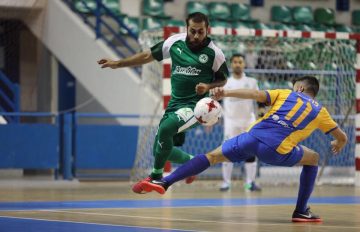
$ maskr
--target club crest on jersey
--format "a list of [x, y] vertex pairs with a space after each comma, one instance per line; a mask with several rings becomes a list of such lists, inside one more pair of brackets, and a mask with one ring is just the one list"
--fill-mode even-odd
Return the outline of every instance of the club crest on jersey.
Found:
[[205, 54], [201, 54], [199, 57], [199, 61], [202, 63], [206, 63], [208, 60], [208, 56]]

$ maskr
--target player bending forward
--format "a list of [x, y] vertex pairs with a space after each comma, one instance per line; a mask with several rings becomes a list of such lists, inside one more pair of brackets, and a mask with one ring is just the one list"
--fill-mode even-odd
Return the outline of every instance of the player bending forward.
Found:
[[245, 89], [229, 90], [225, 90], [222, 88], [216, 88], [211, 91], [215, 99], [219, 100], [224, 97], [235, 97], [247, 99], [254, 99], [259, 102], [267, 104], [271, 106], [269, 111], [251, 127], [246, 132], [224, 142], [223, 145], [206, 154], [200, 154], [180, 167], [170, 175], [160, 180], [149, 182], [143, 185], [144, 191], [150, 191], [154, 190], [162, 194], [164, 194], [168, 187], [174, 183], [189, 176], [196, 175], [208, 168], [211, 165], [226, 161], [237, 162], [241, 162], [252, 156], [256, 156], [262, 161], [271, 165], [286, 166], [303, 165], [302, 171], [300, 177], [300, 182], [297, 202], [292, 217], [292, 222], [321, 222], [322, 220], [319, 216], [312, 213], [307, 203], [313, 190], [318, 168], [319, 154], [313, 150], [298, 144], [309, 136], [314, 130], [319, 129], [326, 134], [329, 133], [336, 139], [331, 142], [331, 149], [334, 154], [338, 154], [347, 142], [347, 136], [337, 125], [331, 117], [326, 108], [314, 100], [319, 90], [319, 82], [314, 76], [305, 76], [299, 78], [294, 81], [293, 91], [285, 89], [258, 91]]

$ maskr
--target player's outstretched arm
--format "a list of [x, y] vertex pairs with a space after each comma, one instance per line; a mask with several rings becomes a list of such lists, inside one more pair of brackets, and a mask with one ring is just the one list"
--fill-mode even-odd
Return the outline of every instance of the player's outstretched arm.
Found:
[[339, 127], [337, 128], [331, 132], [331, 135], [336, 139], [332, 141], [331, 140], [331, 145], [332, 151], [334, 154], [338, 154], [343, 148], [346, 144], [348, 140], [347, 136], [343, 130], [342, 131]]
[[257, 101], [257, 102], [264, 103], [266, 102], [267, 98], [266, 92], [261, 90], [245, 89], [244, 89], [224, 90], [221, 86], [210, 90], [210, 94], [217, 100], [219, 100], [224, 97], [233, 97], [247, 99], [253, 99]]
[[206, 93], [211, 89], [215, 88], [216, 87], [221, 87], [225, 85], [227, 81], [226, 79], [224, 80], [218, 81], [206, 84], [207, 83], [200, 83], [196, 85], [195, 90], [198, 95], [202, 95]]
[[150, 62], [154, 60], [154, 58], [151, 53], [151, 51], [143, 51], [132, 56], [116, 61], [107, 58], [103, 58], [98, 61], [98, 64], [101, 65], [101, 68], [108, 68], [108, 67], [113, 69], [125, 67], [130, 67], [142, 65]]

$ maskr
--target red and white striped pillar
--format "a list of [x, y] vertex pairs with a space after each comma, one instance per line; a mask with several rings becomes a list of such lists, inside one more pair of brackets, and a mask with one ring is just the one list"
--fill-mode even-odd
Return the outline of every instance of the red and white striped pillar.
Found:
[[356, 171], [355, 172], [355, 186], [356, 186], [360, 187], [360, 38], [357, 38], [357, 44], [356, 42], [357, 51], [357, 55], [355, 67], [356, 69], [356, 117], [355, 121], [356, 129], [356, 138], [355, 159], [355, 167]]

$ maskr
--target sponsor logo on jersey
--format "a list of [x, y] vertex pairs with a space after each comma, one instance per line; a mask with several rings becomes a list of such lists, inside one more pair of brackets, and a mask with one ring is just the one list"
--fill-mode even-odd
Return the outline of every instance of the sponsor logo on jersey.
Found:
[[271, 116], [272, 119], [282, 126], [286, 128], [293, 129], [284, 121], [279, 119], [281, 118], [277, 115], [275, 114]]
[[173, 74], [179, 74], [191, 76], [196, 76], [200, 74], [201, 70], [194, 67], [189, 66], [187, 67], [176, 66], [174, 71]]
[[199, 61], [202, 63], [206, 63], [208, 60], [208, 56], [205, 54], [201, 54], [199, 57]]

